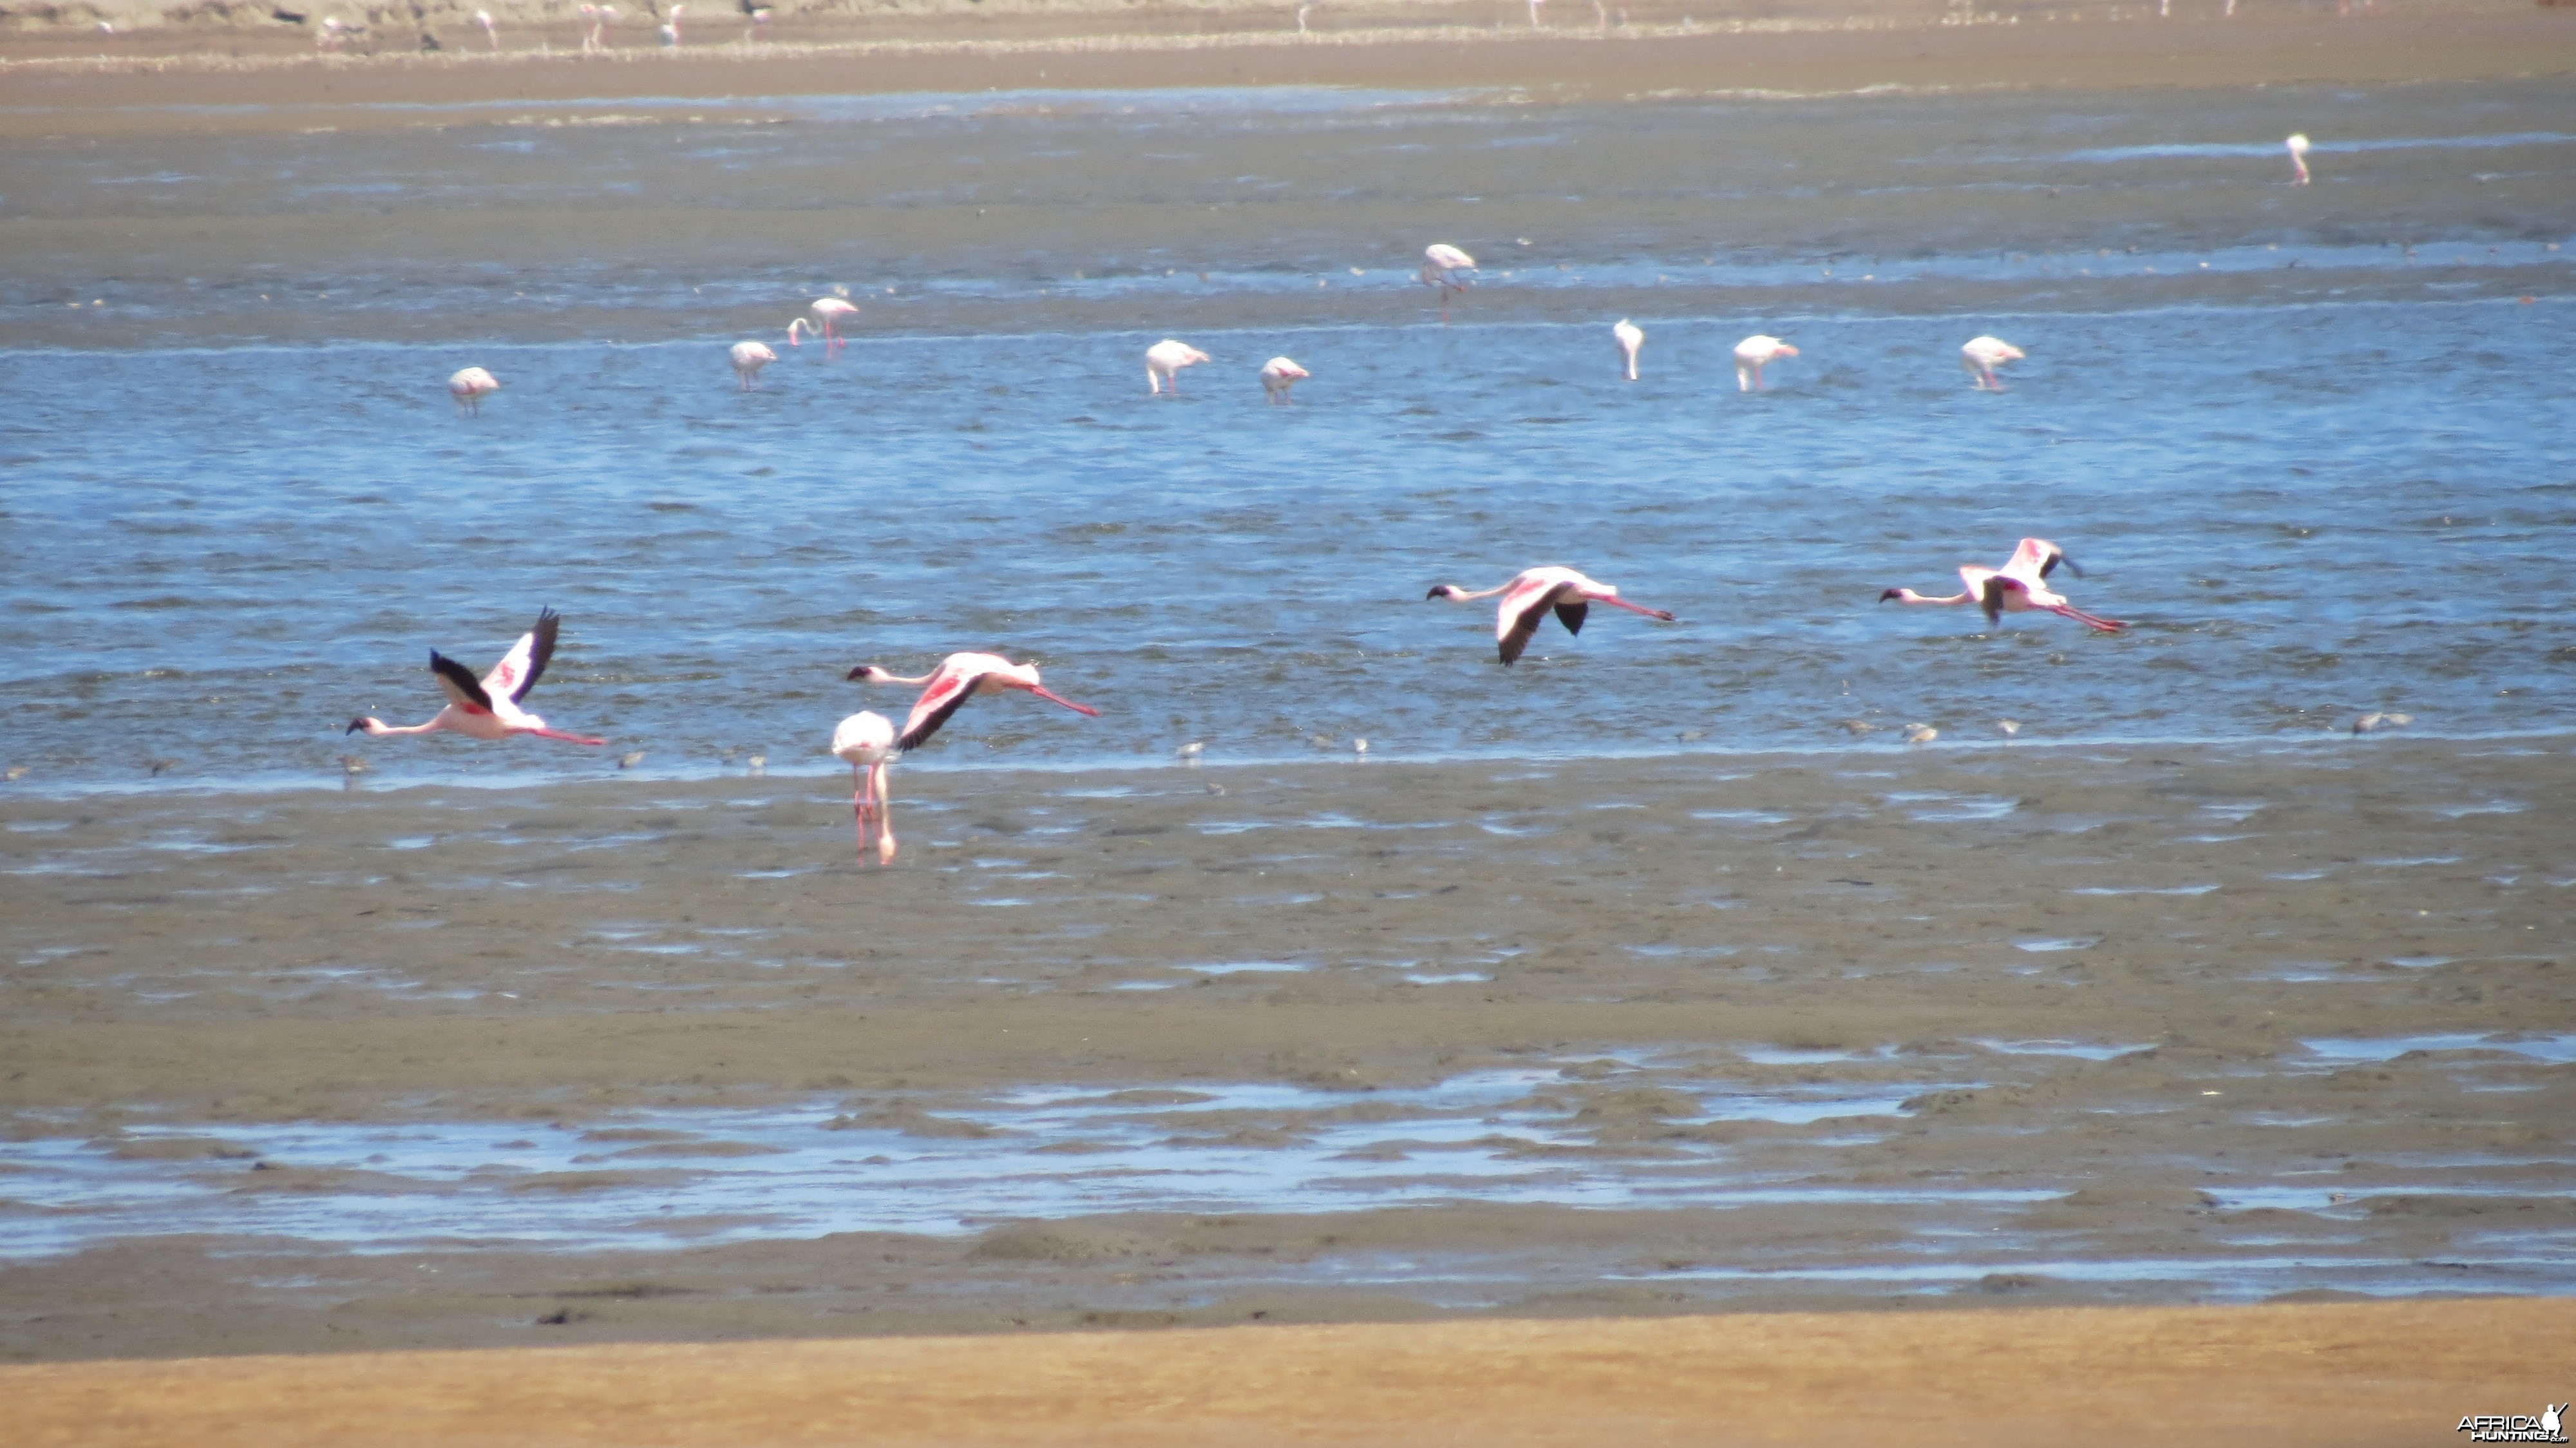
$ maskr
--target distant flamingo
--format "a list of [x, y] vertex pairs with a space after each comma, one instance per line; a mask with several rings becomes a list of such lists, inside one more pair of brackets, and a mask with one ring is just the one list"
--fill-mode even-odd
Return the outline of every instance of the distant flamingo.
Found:
[[767, 24], [773, 15], [769, 7], [756, 5], [750, 0], [740, 0], [740, 6], [748, 21], [743, 39], [746, 44], [755, 43], [765, 38]]
[[670, 10], [668, 20], [660, 26], [661, 43], [667, 47], [679, 47], [682, 43], [682, 24], [684, 5], [675, 3]]
[[1456, 278], [1455, 273], [1476, 270], [1476, 264], [1471, 256], [1454, 246], [1436, 243], [1425, 248], [1425, 261], [1419, 276], [1421, 283], [1437, 287], [1440, 297], [1442, 320], [1447, 323], [1449, 299], [1452, 292], [1463, 292], [1469, 284]]
[[828, 354], [847, 344], [839, 331], [839, 325], [843, 318], [855, 316], [859, 310], [857, 306], [838, 296], [816, 298], [810, 305], [811, 320], [800, 318], [792, 320], [788, 329], [788, 339], [792, 347], [801, 345], [797, 336], [800, 330], [815, 334], [824, 340]]
[[488, 10], [478, 10], [475, 15], [476, 21], [485, 32], [490, 49], [496, 52], [499, 48], [497, 36], [497, 23]]
[[1762, 370], [1765, 365], [1781, 357], [1794, 357], [1799, 355], [1798, 349], [1772, 336], [1757, 334], [1742, 340], [1733, 351], [1740, 391], [1766, 390]]
[[500, 385], [493, 375], [481, 367], [468, 367], [455, 372], [448, 381], [448, 389], [461, 415], [479, 415], [479, 405], [482, 397], [498, 389]]
[[970, 696], [1013, 689], [1023, 690], [1084, 715], [1097, 717], [1098, 710], [1060, 697], [1042, 686], [1037, 665], [1014, 664], [999, 655], [969, 652], [949, 654], [930, 675], [906, 678], [871, 664], [851, 669], [846, 677], [851, 681], [926, 687], [912, 709], [895, 746], [900, 752], [918, 748], [936, 733]]
[[1471, 593], [1449, 584], [1434, 586], [1425, 599], [1445, 598], [1458, 603], [1501, 595], [1496, 628], [1501, 663], [1508, 667], [1521, 656], [1546, 614], [1551, 608], [1570, 635], [1579, 633], [1586, 619], [1590, 602], [1601, 602], [1664, 621], [1674, 620], [1672, 612], [1639, 606], [1620, 599], [1616, 587], [1597, 582], [1570, 568], [1551, 566], [1526, 569], [1503, 585]]
[[1975, 602], [1981, 607], [1993, 627], [2005, 612], [2044, 611], [2074, 619], [2098, 631], [2113, 632], [2127, 628], [2126, 623], [2095, 617], [2072, 607], [2065, 598], [2049, 589], [2043, 580], [2062, 562], [2073, 575], [2081, 577], [2083, 572], [2053, 541], [2024, 537], [2002, 570], [1963, 564], [1958, 570], [1966, 591], [1947, 597], [1926, 597], [1904, 588], [1885, 589], [1879, 599], [1910, 604], [1953, 605]]
[[729, 353], [732, 366], [737, 375], [742, 390], [748, 391], [756, 388], [761, 369], [777, 359], [773, 351], [759, 341], [745, 340], [732, 345]]
[[1638, 380], [1637, 358], [1645, 336], [1642, 330], [1627, 319], [1622, 319], [1612, 327], [1615, 341], [1624, 355], [1626, 380], [1633, 382]]
[[890, 789], [887, 766], [896, 754], [894, 728], [885, 717], [869, 710], [846, 717], [835, 730], [831, 752], [853, 766], [854, 802], [859, 860], [864, 864], [869, 847], [870, 823], [877, 824], [876, 849], [880, 866], [890, 865], [896, 857], [897, 843], [890, 822]]
[[2310, 184], [2310, 172], [2305, 160], [2306, 153], [2311, 149], [2311, 143], [2304, 133], [2294, 133], [2285, 140], [2285, 147], [2294, 166], [2295, 178], [2292, 184], [2299, 185]]
[[1978, 336], [1961, 347], [1962, 366], [1975, 379], [1972, 385], [1977, 389], [1998, 392], [2005, 390], [1996, 374], [1996, 369], [2007, 362], [2023, 360], [2025, 355], [2020, 349], [1991, 336]]
[[371, 736], [424, 734], [443, 729], [490, 741], [524, 733], [588, 746], [606, 745], [606, 739], [551, 730], [541, 718], [518, 707], [542, 676], [556, 645], [560, 620], [555, 610], [543, 609], [532, 628], [479, 683], [466, 667], [431, 650], [429, 663], [449, 701], [431, 720], [416, 726], [390, 727], [371, 716], [358, 716], [349, 723], [343, 733], [363, 732]]
[[1207, 354], [1175, 340], [1167, 339], [1148, 348], [1145, 355], [1150, 391], [1159, 396], [1167, 380], [1174, 395], [1178, 392], [1177, 373], [1184, 368], [1211, 360]]
[[1261, 370], [1260, 379], [1265, 391], [1265, 401], [1275, 404], [1283, 404], [1292, 401], [1290, 393], [1294, 383], [1309, 376], [1308, 371], [1287, 357], [1281, 356], [1270, 360]]

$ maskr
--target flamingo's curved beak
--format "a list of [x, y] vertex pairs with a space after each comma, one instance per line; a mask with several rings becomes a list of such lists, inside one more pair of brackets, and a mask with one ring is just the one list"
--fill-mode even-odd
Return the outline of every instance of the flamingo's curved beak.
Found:
[[1903, 590], [1899, 588], [1886, 588], [1880, 595], [1878, 601], [1883, 602], [1901, 598]]
[[368, 721], [365, 716], [359, 716], [351, 720], [344, 730], [344, 735], [356, 733], [363, 731]]
[[870, 681], [876, 670], [876, 666], [857, 666], [848, 671], [845, 677], [845, 681], [864, 682]]
[[1451, 585], [1442, 584], [1432, 587], [1425, 595], [1426, 600], [1445, 598], [1452, 589]]

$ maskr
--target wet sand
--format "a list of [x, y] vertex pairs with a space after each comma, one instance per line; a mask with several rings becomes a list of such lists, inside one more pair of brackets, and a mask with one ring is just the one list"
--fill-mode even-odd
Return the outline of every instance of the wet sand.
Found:
[[2001, 1448], [2109, 1439], [2125, 1443], [2363, 1448], [2441, 1441], [2467, 1413], [2535, 1413], [2561, 1388], [2576, 1303], [2561, 1300], [1886, 1316], [1784, 1314], [1623, 1323], [1493, 1323], [749, 1345], [240, 1359], [0, 1368], [17, 1442], [27, 1445], [231, 1445], [528, 1443], [541, 1444], [1354, 1444], [1721, 1444], [1838, 1441]]

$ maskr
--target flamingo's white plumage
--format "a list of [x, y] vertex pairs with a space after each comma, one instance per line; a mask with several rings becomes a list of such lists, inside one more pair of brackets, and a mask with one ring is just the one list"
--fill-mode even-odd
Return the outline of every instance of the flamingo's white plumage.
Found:
[[890, 865], [897, 854], [897, 843], [891, 827], [888, 767], [897, 754], [893, 726], [883, 715], [864, 710], [843, 719], [834, 732], [831, 752], [853, 766], [853, 800], [859, 858], [863, 864], [870, 849], [870, 825], [876, 826], [875, 849], [880, 865]]
[[1626, 380], [1633, 382], [1638, 380], [1637, 364], [1639, 351], [1645, 338], [1643, 331], [1628, 319], [1622, 319], [1612, 327], [1614, 339], [1624, 358]]
[[1998, 391], [2005, 390], [1996, 374], [1997, 369], [2007, 362], [2023, 360], [2025, 355], [2021, 349], [1992, 336], [1975, 337], [1961, 347], [1962, 366], [1974, 378], [1973, 385], [1977, 390]]
[[761, 369], [777, 359], [774, 351], [756, 340], [744, 340], [732, 345], [729, 351], [731, 365], [736, 374], [742, 390], [751, 390], [757, 386]]
[[1765, 390], [1763, 367], [1778, 358], [1799, 356], [1797, 348], [1776, 337], [1756, 333], [1738, 343], [1733, 353], [1740, 391]]
[[479, 403], [484, 396], [499, 389], [500, 384], [490, 372], [480, 367], [468, 367], [455, 372], [448, 381], [448, 389], [461, 414], [479, 415]]
[[1291, 401], [1290, 391], [1294, 383], [1309, 376], [1308, 371], [1288, 357], [1275, 357], [1265, 364], [1260, 373], [1260, 379], [1265, 391], [1265, 401], [1276, 404], [1283, 404]]
[[1167, 339], [1148, 348], [1145, 355], [1150, 391], [1160, 395], [1167, 382], [1174, 395], [1178, 392], [1177, 373], [1184, 368], [1211, 360], [1206, 353], [1175, 340]]

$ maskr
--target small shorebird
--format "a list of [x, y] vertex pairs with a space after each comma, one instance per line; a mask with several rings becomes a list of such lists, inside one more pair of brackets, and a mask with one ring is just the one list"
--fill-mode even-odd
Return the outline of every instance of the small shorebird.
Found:
[[1622, 319], [1613, 326], [1612, 330], [1614, 338], [1625, 359], [1625, 379], [1632, 382], [1638, 381], [1637, 360], [1645, 333], [1628, 319]]
[[1664, 621], [1672, 621], [1675, 615], [1668, 611], [1639, 606], [1621, 599], [1615, 586], [1602, 584], [1570, 568], [1550, 566], [1526, 569], [1501, 586], [1470, 593], [1450, 584], [1435, 585], [1425, 598], [1465, 602], [1501, 595], [1496, 627], [1500, 662], [1508, 667], [1520, 657], [1548, 611], [1552, 610], [1569, 634], [1580, 634], [1591, 602], [1601, 602]]
[[2294, 133], [2285, 140], [2285, 148], [2294, 166], [2295, 176], [2292, 185], [2310, 185], [2310, 172], [2304, 158], [2311, 147], [2309, 139], [2302, 133]]
[[875, 848], [880, 866], [892, 864], [898, 850], [890, 819], [889, 763], [897, 753], [893, 726], [883, 715], [864, 710], [842, 720], [832, 736], [832, 753], [852, 765], [858, 857], [863, 865], [869, 849], [871, 823], [877, 826]]
[[1290, 358], [1281, 355], [1270, 360], [1261, 370], [1260, 379], [1265, 391], [1265, 401], [1275, 404], [1283, 404], [1292, 401], [1290, 393], [1294, 382], [1307, 378], [1310, 374]]
[[1457, 278], [1456, 273], [1476, 271], [1476, 263], [1467, 253], [1451, 245], [1436, 243], [1426, 247], [1424, 264], [1419, 275], [1419, 280], [1438, 289], [1443, 323], [1447, 323], [1449, 298], [1452, 291], [1463, 292], [1469, 283]]
[[1782, 357], [1794, 357], [1799, 355], [1797, 348], [1769, 335], [1755, 334], [1738, 343], [1733, 352], [1740, 391], [1766, 390], [1762, 370], [1765, 365]]
[[1999, 392], [2005, 390], [1996, 374], [1996, 369], [2007, 362], [2023, 360], [2025, 355], [2021, 350], [1992, 336], [1987, 335], [1974, 338], [1961, 347], [1962, 366], [1974, 379], [1972, 384], [1976, 389]]
[[828, 354], [847, 344], [838, 330], [842, 319], [856, 315], [859, 308], [839, 296], [815, 298], [809, 309], [812, 319], [800, 318], [792, 320], [788, 329], [788, 339], [792, 347], [800, 345], [798, 335], [800, 330], [818, 335], [825, 343]]
[[481, 367], [468, 367], [455, 372], [448, 381], [448, 389], [461, 415], [479, 415], [479, 405], [482, 397], [498, 389], [500, 385], [493, 375]]
[[1065, 699], [1044, 688], [1036, 664], [1014, 664], [999, 655], [963, 651], [947, 656], [930, 675], [906, 678], [874, 665], [856, 666], [845, 676], [849, 681], [926, 687], [914, 705], [894, 746], [900, 752], [921, 747], [972, 695], [1016, 689], [1024, 691], [1087, 716], [1097, 716], [1097, 709]]
[[734, 344], [729, 351], [731, 365], [737, 376], [742, 390], [752, 390], [757, 386], [761, 369], [776, 360], [774, 352], [764, 344], [754, 340], [746, 340]]
[[429, 665], [450, 702], [431, 720], [416, 726], [391, 727], [371, 716], [358, 716], [349, 723], [343, 733], [363, 732], [371, 736], [424, 734], [443, 729], [484, 740], [498, 740], [522, 733], [591, 746], [605, 745], [605, 739], [562, 732], [547, 727], [543, 719], [518, 707], [541, 677], [555, 648], [561, 618], [551, 607], [542, 610], [533, 628], [479, 681], [464, 666], [431, 650]]
[[1172, 394], [1177, 395], [1177, 373], [1184, 368], [1211, 360], [1207, 354], [1175, 340], [1167, 339], [1148, 348], [1145, 355], [1150, 391], [1159, 396], [1168, 380]]
[[1966, 591], [1946, 597], [1927, 597], [1905, 588], [1888, 588], [1880, 596], [1880, 602], [1893, 600], [1908, 604], [1955, 605], [1976, 602], [1986, 614], [1990, 626], [1997, 624], [2004, 612], [2045, 611], [2074, 619], [2098, 631], [2114, 632], [2127, 628], [2126, 623], [2099, 618], [2073, 608], [2064, 597], [2049, 589], [2043, 580], [2062, 562], [2075, 577], [2083, 572], [2056, 544], [2043, 539], [2023, 538], [2002, 570], [1964, 564], [1958, 570]]

